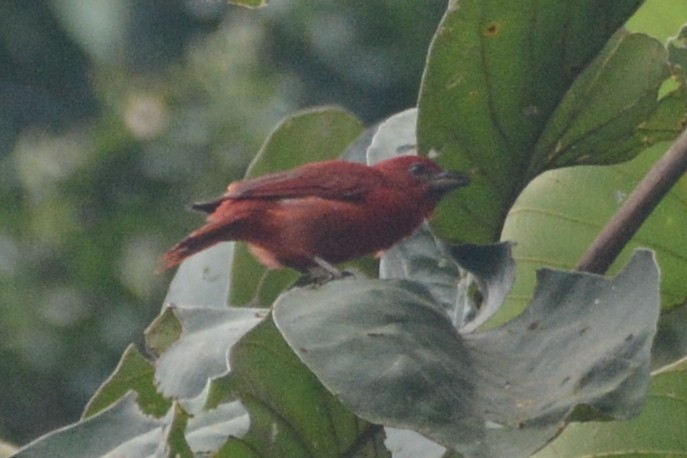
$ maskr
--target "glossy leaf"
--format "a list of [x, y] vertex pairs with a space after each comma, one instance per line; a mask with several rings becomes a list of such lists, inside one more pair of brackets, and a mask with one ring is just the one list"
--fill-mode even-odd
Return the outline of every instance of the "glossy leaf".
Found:
[[231, 439], [220, 452], [220, 456], [243, 456], [246, 447], [261, 456], [295, 457], [388, 456], [384, 450], [378, 450], [379, 435], [383, 435], [382, 429], [359, 420], [322, 386], [315, 377], [298, 359], [288, 347], [269, 318], [255, 328], [233, 347], [230, 360], [233, 369], [236, 392], [250, 414], [250, 429], [241, 439]]
[[440, 214], [437, 223], [441, 234], [456, 240], [485, 242], [497, 240], [508, 208], [526, 184], [544, 170], [583, 163], [606, 163], [627, 160], [653, 142], [674, 136], [677, 118], [665, 119], [650, 132], [641, 129], [644, 120], [660, 107], [657, 97], [658, 89], [667, 76], [666, 54], [661, 44], [646, 36], [616, 31], [642, 2], [636, 1], [610, 5], [600, 2], [464, 0], [451, 2], [434, 39], [422, 85], [419, 104], [418, 138], [421, 151], [437, 150], [448, 168], [471, 171], [474, 183], [461, 194], [447, 197], [454, 212]]
[[403, 281], [341, 280], [316, 288], [292, 290], [280, 297], [274, 307], [275, 322], [291, 347], [330, 391], [342, 400], [357, 415], [372, 422], [420, 432], [432, 439], [470, 453], [479, 450], [482, 439], [482, 420], [479, 414], [469, 358], [454, 327], [444, 311], [419, 284]]
[[419, 284], [404, 281], [340, 280], [318, 287], [294, 289], [281, 296], [274, 307], [275, 322], [290, 346], [331, 392], [340, 398], [354, 413], [371, 422], [416, 431], [445, 446], [475, 456], [524, 456], [543, 446], [563, 425], [564, 418], [579, 404], [590, 404], [607, 414], [625, 418], [638, 412], [648, 379], [649, 354], [658, 314], [658, 273], [651, 254], [641, 251], [618, 277], [611, 279], [589, 274], [542, 271], [539, 290], [526, 314], [497, 330], [459, 335], [446, 313]]

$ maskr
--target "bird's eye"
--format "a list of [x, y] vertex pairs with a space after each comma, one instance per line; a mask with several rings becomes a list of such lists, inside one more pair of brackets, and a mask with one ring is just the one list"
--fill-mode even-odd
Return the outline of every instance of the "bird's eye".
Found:
[[429, 170], [428, 167], [423, 164], [417, 163], [411, 165], [408, 169], [408, 170], [411, 175], [418, 176], [425, 176], [429, 174]]

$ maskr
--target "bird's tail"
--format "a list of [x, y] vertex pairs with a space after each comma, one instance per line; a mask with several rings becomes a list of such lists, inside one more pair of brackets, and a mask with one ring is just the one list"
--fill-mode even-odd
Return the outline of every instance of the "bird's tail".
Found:
[[160, 271], [171, 269], [179, 264], [188, 257], [212, 246], [220, 242], [232, 240], [232, 225], [222, 221], [217, 221], [205, 225], [193, 232], [163, 255], [161, 262]]

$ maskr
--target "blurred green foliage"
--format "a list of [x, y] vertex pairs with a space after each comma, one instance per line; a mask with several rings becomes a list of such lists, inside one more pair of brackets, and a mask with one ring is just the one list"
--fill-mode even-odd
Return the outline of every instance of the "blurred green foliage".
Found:
[[108, 374], [129, 342], [141, 343], [143, 328], [158, 312], [170, 276], [154, 274], [160, 254], [201, 220], [183, 209], [190, 201], [220, 194], [228, 182], [241, 176], [252, 156], [280, 118], [303, 106], [333, 103], [344, 106], [369, 123], [414, 104], [429, 41], [445, 7], [445, 1], [379, 2], [283, 1], [256, 12], [243, 10], [218, 0], [152, 1], [99, 0], [90, 2], [25, 0], [0, 4], [0, 292], [0, 437], [19, 444], [78, 418], [86, 401]]

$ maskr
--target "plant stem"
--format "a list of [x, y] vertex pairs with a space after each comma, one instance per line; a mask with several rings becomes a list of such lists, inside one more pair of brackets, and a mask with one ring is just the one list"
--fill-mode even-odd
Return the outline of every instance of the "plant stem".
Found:
[[595, 273], [604, 274], [620, 253], [625, 246], [663, 198], [687, 170], [687, 129], [685, 129], [665, 154], [653, 167], [637, 186], [620, 209], [599, 234], [577, 265], [577, 270]]

